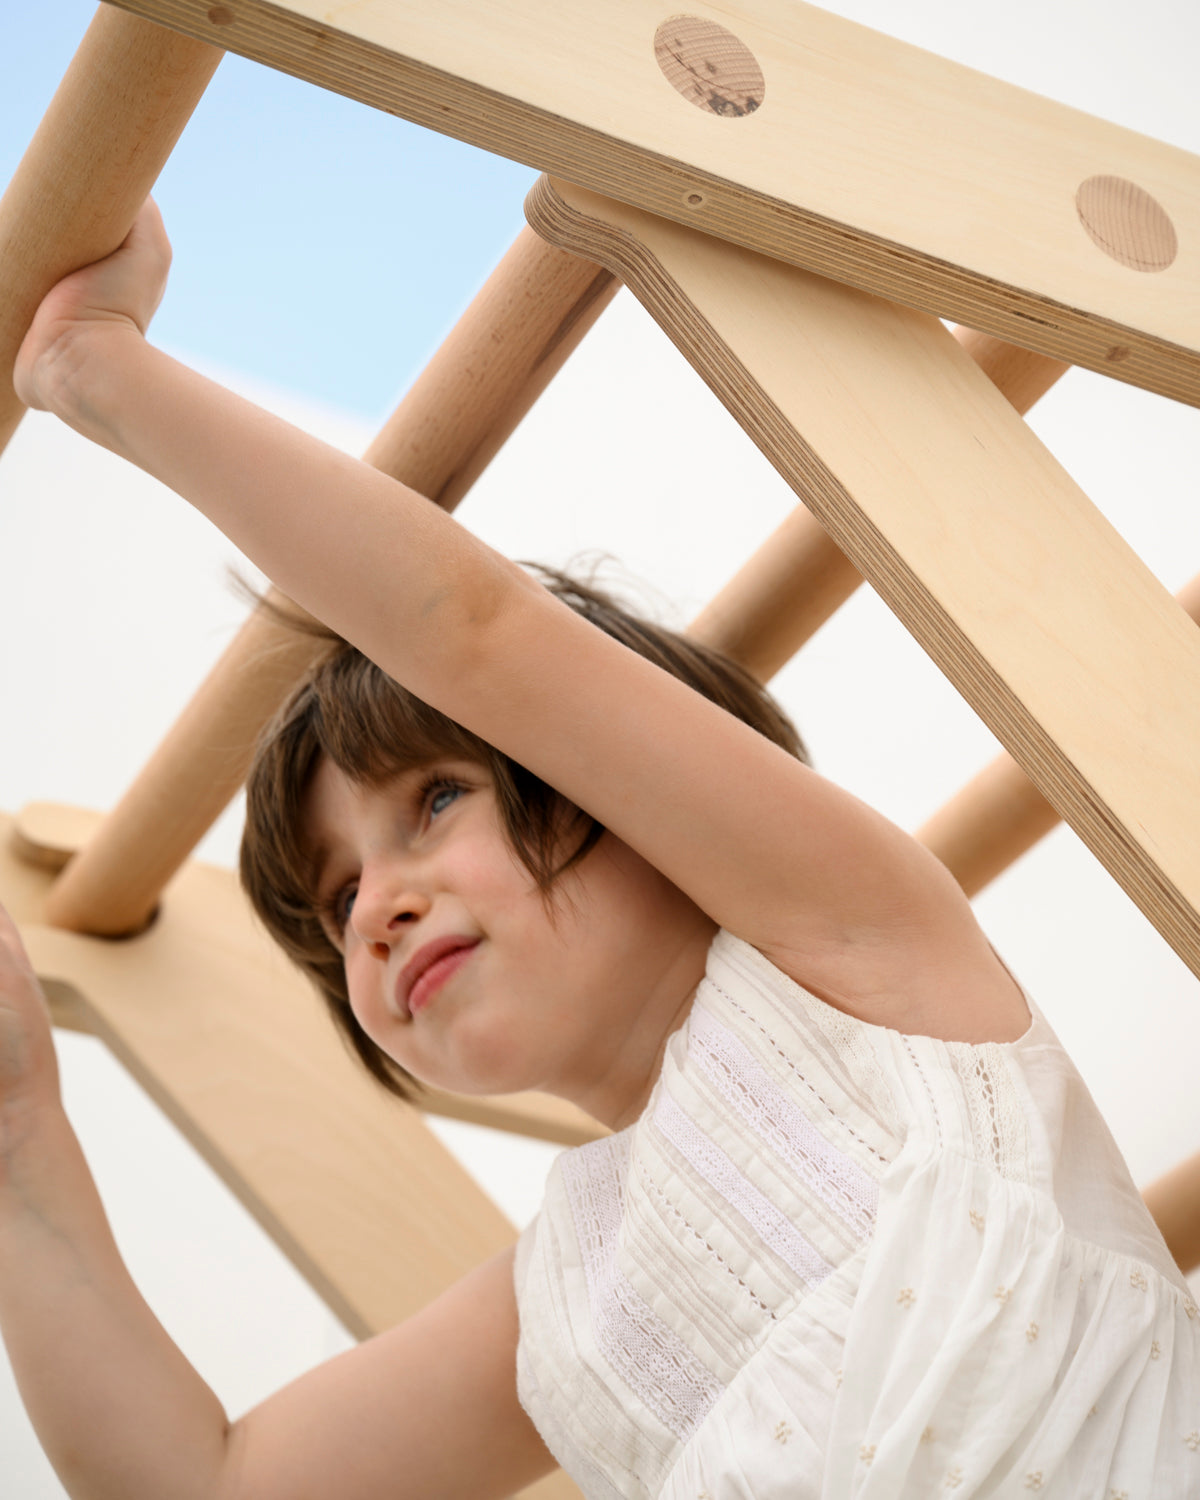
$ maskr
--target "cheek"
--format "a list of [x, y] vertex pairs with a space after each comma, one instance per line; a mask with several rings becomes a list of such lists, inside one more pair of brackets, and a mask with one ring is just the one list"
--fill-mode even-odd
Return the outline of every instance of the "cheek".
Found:
[[380, 1046], [387, 1047], [386, 1031], [389, 1015], [383, 994], [379, 964], [363, 952], [347, 956], [344, 969], [351, 1010], [358, 1024], [367, 1035]]

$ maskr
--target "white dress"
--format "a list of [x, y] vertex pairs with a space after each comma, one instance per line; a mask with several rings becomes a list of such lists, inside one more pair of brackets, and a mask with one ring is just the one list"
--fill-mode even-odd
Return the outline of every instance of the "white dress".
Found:
[[633, 1127], [559, 1157], [539, 1217], [521, 1238], [517, 1258], [519, 1396], [551, 1450], [590, 1500], [655, 1496], [670, 1500], [962, 1500], [980, 1495], [1088, 1500], [1177, 1500], [1200, 1495], [1200, 1318], [1084, 1084], [1040, 1014], [1019, 1042], [975, 1046], [911, 1037], [853, 1020], [806, 993], [743, 941], [719, 934], [689, 1021], [674, 1037], [649, 1105]]

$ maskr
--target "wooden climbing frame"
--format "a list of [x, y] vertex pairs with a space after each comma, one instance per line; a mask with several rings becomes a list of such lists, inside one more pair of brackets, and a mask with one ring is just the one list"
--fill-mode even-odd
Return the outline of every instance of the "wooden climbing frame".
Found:
[[[226, 48], [542, 169], [525, 230], [364, 457], [449, 510], [458, 503], [623, 282], [639, 298], [798, 494], [798, 507], [691, 625], [766, 682], [865, 579], [879, 592], [1007, 748], [918, 833], [973, 895], [1064, 816], [1195, 973], [1200, 974], [1200, 805], [1194, 775], [1200, 719], [1200, 579], [1173, 601], [1032, 434], [1021, 417], [1072, 363], [1200, 405], [1200, 163], [1185, 153], [1057, 105], [791, 0], [740, 0], [683, 17], [645, 0], [444, 0], [330, 9], [311, 0], [127, 0], [101, 8], [0, 207], [0, 368], [7, 372], [40, 296], [63, 274], [119, 245]], [[191, 861], [196, 844], [242, 783], [256, 736], [313, 658], [314, 643], [255, 612], [117, 807], [104, 818], [39, 803], [13, 818], [0, 860], [0, 896], [18, 916], [60, 1023], [100, 1034], [357, 1334], [400, 1320], [509, 1238], [512, 1230], [409, 1109], [364, 1088], [297, 977], [254, 928], [231, 876]], [[577, 1109], [536, 1095], [480, 1102], [431, 1093], [423, 1108], [573, 1144], [599, 1132]], [[1194, 1164], [1148, 1195], [1181, 1263], [1200, 1260]], [[0, 445], [22, 415], [5, 374], [0, 392]]]

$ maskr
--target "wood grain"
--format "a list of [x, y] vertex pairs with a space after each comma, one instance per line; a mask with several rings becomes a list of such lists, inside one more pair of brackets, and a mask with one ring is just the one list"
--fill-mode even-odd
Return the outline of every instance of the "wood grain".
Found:
[[[220, 60], [221, 51], [101, 5], [0, 203], [0, 452], [24, 414], [11, 383], [11, 368], [40, 300], [62, 276], [112, 252], [122, 242]], [[10, 22], [7, 45], [20, 46]]]
[[[804, 504], [794, 509], [689, 625], [689, 635], [731, 656], [761, 682], [768, 682], [858, 587], [863, 578]], [[1065, 363], [975, 331], [959, 328], [953, 333], [973, 360], [1020, 415], [1024, 415], [1070, 367]]]
[[[764, 78], [763, 102], [751, 111], [698, 109], [665, 78], [655, 54], [655, 34], [670, 12], [643, 0], [442, 0], [366, 0], [333, 6], [314, 0], [118, 0], [125, 8], [377, 107], [668, 218], [1019, 344], [1194, 403], [1200, 401], [1200, 176], [1194, 157], [793, 0], [725, 0], [688, 7], [687, 14], [731, 33], [756, 61]], [[1112, 258], [1085, 226], [1076, 199], [1085, 182], [1094, 177], [1121, 178], [1157, 204], [1178, 241], [1178, 255], [1160, 271], [1139, 270]]]
[[1059, 813], [1065, 817], [1195, 973], [1200, 971], [1200, 808], [1194, 795], [1196, 751], [1200, 743], [1200, 639], [1194, 626], [938, 321], [711, 239], [569, 185], [542, 179], [526, 205], [532, 224], [557, 243], [610, 264], [634, 291], [860, 570], [969, 701]]

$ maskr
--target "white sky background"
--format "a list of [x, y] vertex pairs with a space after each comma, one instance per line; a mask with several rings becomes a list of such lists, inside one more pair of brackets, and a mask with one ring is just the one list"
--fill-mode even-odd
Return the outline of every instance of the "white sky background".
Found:
[[[358, 452], [515, 233], [528, 173], [228, 58], [168, 170], [159, 193], [176, 246], [176, 270], [155, 334], [163, 343], [350, 450]], [[244, 614], [226, 582], [231, 548], [178, 500], [46, 419], [29, 418], [0, 465], [0, 676], [8, 709], [0, 758], [0, 807], [42, 798], [105, 807], [113, 803]], [[661, 613], [684, 622], [792, 505], [792, 496], [629, 298], [622, 294], [461, 509], [460, 518], [508, 553], [563, 564], [584, 549], [610, 553], [651, 586]], [[96, 1043], [68, 1036], [62, 1044], [66, 1094], [125, 1252], [154, 1307], [234, 1412], [343, 1343], [343, 1334], [253, 1225]], [[1195, 1058], [1200, 1055], [1198, 984], [1069, 832], [1060, 829], [976, 904], [990, 935], [1071, 1049], [1142, 1183], [1200, 1145]], [[1119, 123], [1200, 153], [1194, 62], [1200, 54], [1200, 10], [1189, 0], [1148, 0], [1135, 8], [1046, 0], [976, 8], [945, 0], [841, 2], [828, 8]], [[862, 590], [774, 685], [805, 731], [821, 769], [912, 828], [995, 753], [991, 737], [877, 601]], [[1032, 414], [1032, 426], [1170, 589], [1200, 570], [1200, 520], [1195, 475], [1200, 413], [1075, 370]], [[10, 172], [91, 13], [88, 4], [57, 0], [9, 29], [0, 69], [0, 177]], [[550, 1151], [460, 1128], [450, 1132], [518, 1223], [531, 1215]], [[37, 1500], [60, 1495], [0, 1369], [0, 1497]], [[237, 840], [233, 816], [205, 844], [208, 857], [230, 861]]]

